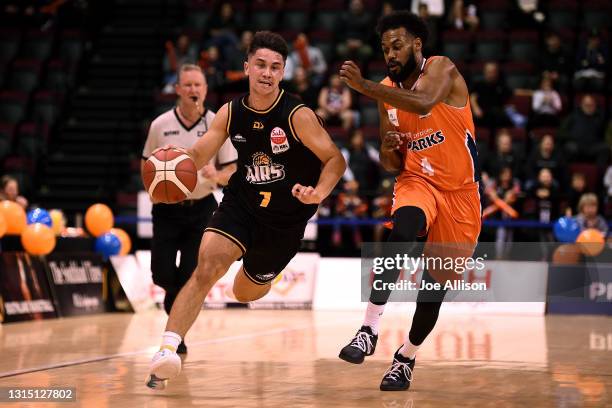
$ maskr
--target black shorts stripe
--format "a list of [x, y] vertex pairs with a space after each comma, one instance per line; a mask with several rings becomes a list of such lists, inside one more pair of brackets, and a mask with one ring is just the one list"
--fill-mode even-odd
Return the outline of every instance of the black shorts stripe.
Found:
[[229, 239], [233, 242], [238, 246], [239, 246], [241, 250], [243, 256], [246, 252], [246, 248], [245, 245], [240, 242], [237, 238], [226, 232], [222, 230], [215, 228], [208, 227], [203, 231], [208, 231], [216, 233], [225, 237]]

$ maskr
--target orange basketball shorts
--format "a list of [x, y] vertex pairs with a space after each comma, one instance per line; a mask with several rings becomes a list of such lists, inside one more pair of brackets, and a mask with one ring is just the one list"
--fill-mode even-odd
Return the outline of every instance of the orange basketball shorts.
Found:
[[[417, 176], [399, 176], [395, 186], [392, 213], [403, 206], [414, 206], [422, 209], [426, 217], [426, 223], [427, 243], [425, 249], [425, 256], [454, 257], [471, 257], [475, 248], [481, 228], [481, 207], [480, 196], [477, 182], [454, 191], [440, 191], [428, 182]], [[430, 274], [439, 282], [449, 279], [454, 280], [458, 278], [453, 271], [429, 270]]]

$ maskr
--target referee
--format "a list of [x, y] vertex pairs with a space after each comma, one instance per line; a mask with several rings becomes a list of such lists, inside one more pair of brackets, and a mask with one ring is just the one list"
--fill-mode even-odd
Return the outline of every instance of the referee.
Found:
[[[205, 228], [217, 204], [211, 192], [219, 185], [225, 185], [236, 168], [237, 153], [228, 138], [212, 161], [202, 168], [198, 174], [197, 186], [189, 199], [177, 204], [154, 203], [152, 211], [153, 225], [153, 235], [151, 249], [151, 267], [154, 283], [165, 290], [164, 309], [169, 314], [177, 294], [190, 277], [197, 264], [199, 246]], [[154, 150], [168, 144], [186, 148], [191, 147], [208, 129], [215, 114], [203, 107], [207, 89], [205, 77], [200, 67], [192, 64], [184, 64], [178, 70], [178, 82], [175, 86], [178, 102], [176, 107], [160, 115], [152, 122], [142, 154], [141, 173], [146, 159], [151, 156]], [[183, 341], [177, 349], [177, 353], [186, 353], [187, 349]], [[177, 252], [180, 251], [180, 265], [176, 266]]]

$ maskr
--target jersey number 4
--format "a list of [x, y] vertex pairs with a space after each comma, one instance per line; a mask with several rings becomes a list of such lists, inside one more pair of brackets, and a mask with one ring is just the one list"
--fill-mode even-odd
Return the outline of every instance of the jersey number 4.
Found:
[[434, 170], [433, 168], [427, 159], [428, 158], [422, 158], [421, 162], [422, 172], [430, 176], [434, 176]]
[[260, 204], [261, 207], [267, 207], [270, 201], [271, 197], [271, 192], [259, 192], [259, 194], [263, 196], [263, 198]]

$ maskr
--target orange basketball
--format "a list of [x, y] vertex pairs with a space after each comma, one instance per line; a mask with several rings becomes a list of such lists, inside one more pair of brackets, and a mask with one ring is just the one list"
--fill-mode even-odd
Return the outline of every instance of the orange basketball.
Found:
[[56, 238], [54, 233], [51, 228], [44, 224], [38, 223], [27, 225], [27, 227], [23, 230], [21, 237], [21, 241], [24, 248], [29, 254], [36, 255], [47, 255], [53, 250], [56, 244]]
[[580, 263], [581, 258], [581, 254], [580, 250], [577, 245], [573, 244], [562, 244], [557, 248], [553, 254], [552, 261], [553, 264], [562, 265], [575, 265]]
[[197, 180], [197, 169], [194, 162], [190, 156], [179, 150], [171, 148], [169, 149], [159, 150], [146, 161], [143, 170], [143, 183], [147, 191], [154, 201], [170, 204], [179, 202], [184, 200], [192, 193], [196, 186]]
[[15, 202], [7, 200], [5, 200], [0, 203], [0, 212], [3, 213], [6, 224], [6, 231], [5, 231], [7, 235], [20, 235], [27, 224], [27, 220], [25, 210], [20, 205]]
[[113, 213], [109, 207], [103, 204], [98, 203], [89, 207], [85, 215], [85, 224], [89, 232], [96, 237], [100, 236], [109, 231], [113, 227], [114, 221]]
[[605, 239], [603, 234], [598, 230], [593, 228], [589, 228], [582, 231], [577, 238], [576, 241], [579, 245], [581, 251], [584, 255], [591, 256], [597, 256], [603, 251]]

